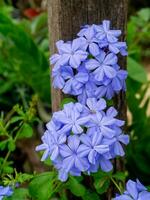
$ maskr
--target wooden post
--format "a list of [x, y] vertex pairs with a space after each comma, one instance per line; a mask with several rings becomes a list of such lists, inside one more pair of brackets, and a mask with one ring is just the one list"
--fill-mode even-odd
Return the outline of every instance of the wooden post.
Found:
[[[48, 0], [48, 16], [49, 28], [50, 50], [50, 55], [56, 52], [55, 42], [61, 39], [66, 41], [75, 38], [77, 33], [80, 29], [81, 25], [90, 24], [101, 24], [102, 20], [107, 19], [111, 21], [111, 24], [114, 29], [119, 29], [122, 31], [122, 35], [121, 39], [124, 40], [126, 34], [127, 14], [127, 0]], [[122, 91], [114, 100], [116, 108], [118, 109], [120, 118], [126, 120], [126, 108], [125, 95]], [[59, 110], [60, 106], [60, 103], [62, 99], [62, 95], [61, 91], [51, 88], [52, 106], [52, 112]], [[126, 69], [126, 58], [121, 58], [119, 61], [122, 69]], [[120, 168], [120, 163], [116, 163], [116, 168]], [[109, 194], [108, 199], [112, 198]]]

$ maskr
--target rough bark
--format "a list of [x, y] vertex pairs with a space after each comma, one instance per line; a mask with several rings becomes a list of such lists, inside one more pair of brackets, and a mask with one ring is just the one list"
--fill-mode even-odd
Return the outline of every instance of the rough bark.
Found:
[[[127, 12], [127, 0], [70, 0], [48, 0], [48, 14], [49, 28], [50, 50], [51, 55], [56, 51], [55, 42], [60, 39], [65, 40], [70, 40], [74, 38], [82, 25], [87, 24], [94, 24], [92, 23], [98, 24], [102, 22], [102, 20], [106, 19], [111, 20], [112, 28], [122, 30], [122, 35], [121, 40], [124, 40], [126, 34]], [[122, 119], [126, 119], [126, 107], [125, 94], [122, 92], [114, 98], [115, 105], [119, 112], [119, 117]], [[52, 111], [59, 110], [61, 100], [63, 96], [61, 91], [51, 88], [52, 104]], [[126, 68], [126, 58], [121, 58], [119, 61], [121, 68], [124, 69]], [[116, 161], [116, 168], [122, 169], [120, 162]], [[111, 198], [111, 194], [108, 198], [109, 199]]]

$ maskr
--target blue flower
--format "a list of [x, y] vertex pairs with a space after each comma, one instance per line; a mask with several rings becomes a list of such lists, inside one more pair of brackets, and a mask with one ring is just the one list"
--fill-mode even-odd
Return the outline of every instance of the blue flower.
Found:
[[95, 98], [88, 98], [86, 102], [87, 108], [88, 106], [89, 114], [93, 114], [92, 115], [97, 113], [98, 112], [99, 112], [105, 109], [106, 107], [106, 101], [105, 100], [101, 98], [98, 100]]
[[89, 53], [93, 55], [93, 56], [97, 56], [100, 52], [100, 49], [98, 43], [98, 39], [96, 39], [95, 35], [96, 33], [94, 27], [94, 25], [87, 27], [86, 30], [82, 31], [82, 35], [80, 31], [80, 33], [78, 33], [78, 35], [83, 36], [84, 36], [85, 40], [84, 39], [84, 44], [85, 50], [88, 49]]
[[105, 98], [109, 100], [113, 98], [112, 97], [115, 95], [115, 91], [113, 89], [111, 84], [107, 84], [109, 85], [100, 85], [95, 92], [95, 95], [99, 98], [105, 97]]
[[101, 133], [94, 132], [91, 136], [90, 138], [90, 136], [86, 134], [82, 134], [80, 138], [80, 139], [82, 143], [82, 146], [81, 144], [78, 150], [78, 152], [80, 152], [79, 156], [80, 155], [84, 156], [87, 155], [88, 155], [88, 159], [91, 164], [95, 164], [96, 163], [97, 155], [102, 155], [107, 152], [109, 151], [109, 146], [102, 143], [102, 139], [103, 137]]
[[13, 193], [12, 188], [10, 186], [4, 187], [5, 186], [0, 186], [0, 200], [4, 199], [3, 198], [3, 197], [8, 196], [8, 197], [12, 195]]
[[85, 26], [81, 26], [81, 30], [78, 32], [77, 36], [82, 37], [85, 35], [89, 28], [90, 28], [95, 25], [83, 25]]
[[124, 156], [125, 152], [124, 154], [124, 150], [122, 144], [127, 145], [129, 142], [129, 136], [122, 133], [121, 129], [115, 128], [117, 129], [113, 128], [116, 130], [115, 135], [113, 138], [105, 138], [103, 139], [103, 143], [109, 145], [110, 150], [111, 158], [115, 158], [117, 156]]
[[63, 158], [59, 159], [57, 161], [53, 162], [53, 163], [55, 167], [58, 171], [59, 172], [58, 175], [59, 180], [62, 180], [60, 181], [65, 182], [68, 178], [68, 176], [69, 174], [73, 176], [81, 176], [81, 171], [74, 167], [71, 168], [69, 172], [65, 171], [67, 170], [63, 168]]
[[126, 85], [125, 80], [127, 77], [127, 71], [125, 70], [119, 70], [117, 66], [114, 66], [114, 67], [116, 70], [116, 75], [111, 79], [107, 79], [104, 81], [98, 84], [100, 85], [96, 87], [98, 88], [95, 90], [95, 94], [98, 98], [105, 97], [108, 99], [111, 99], [114, 95], [120, 93], [118, 92], [122, 90], [125, 91], [126, 89]]
[[87, 61], [85, 65], [88, 70], [92, 70], [92, 72], [94, 76], [97, 81], [103, 81], [104, 77], [106, 76], [106, 77], [111, 79], [111, 78], [115, 77], [116, 73], [116, 71], [113, 67], [117, 62], [117, 56], [115, 54], [111, 53], [110, 53], [107, 55], [104, 51], [100, 51], [102, 52], [95, 58], [97, 59], [91, 59], [88, 61]]
[[81, 112], [83, 111], [83, 107], [80, 103], [72, 104], [74, 103], [69, 103], [65, 105], [63, 110], [55, 113], [53, 117], [58, 121], [62, 123], [62, 128], [58, 131], [61, 133], [65, 133], [69, 131], [71, 131], [75, 134], [79, 134], [83, 132], [83, 128], [82, 126], [86, 124], [89, 120], [89, 118], [88, 116], [82, 117]]
[[[76, 96], [77, 95], [81, 94], [83, 90], [83, 85], [87, 82], [89, 77], [88, 78], [88, 73], [82, 72], [79, 71], [76, 75], [73, 74], [73, 70], [71, 74], [70, 72], [70, 77], [68, 73], [68, 77], [64, 76], [66, 77], [64, 78], [68, 80], [66, 81], [64, 86], [63, 91], [66, 94], [71, 94]], [[61, 74], [64, 75], [64, 74], [65, 73]]]
[[96, 35], [97, 39], [101, 40], [99, 41], [106, 39], [107, 39], [108, 42], [116, 42], [118, 41], [118, 37], [121, 35], [121, 31], [119, 30], [110, 30], [110, 21], [106, 20], [105, 19], [102, 23], [102, 25], [96, 26], [95, 25], [95, 29], [97, 33]]
[[75, 168], [80, 171], [85, 171], [89, 168], [89, 164], [86, 158], [79, 153], [78, 150], [80, 146], [80, 140], [78, 136], [77, 135], [73, 135], [68, 137], [68, 141], [67, 145], [65, 144], [61, 146], [60, 154], [61, 152], [61, 154], [64, 159], [62, 165], [63, 169], [67, 172], [68, 172], [73, 168]]
[[97, 98], [96, 97], [95, 93], [97, 89], [97, 86], [92, 74], [89, 73], [89, 76], [88, 81], [83, 84], [82, 89], [82, 93], [78, 95], [78, 102], [83, 103], [81, 104], [86, 104], [87, 98], [93, 97]]
[[126, 185], [126, 191], [121, 195], [117, 195], [117, 197], [113, 199], [116, 200], [149, 200], [150, 198], [150, 192], [148, 192], [146, 187], [139, 182], [139, 180], [135, 180], [137, 181], [135, 182], [131, 180], [129, 180]]
[[123, 148], [122, 145], [122, 144], [127, 145], [129, 142], [129, 136], [127, 135], [125, 135], [120, 132], [117, 133], [117, 132], [116, 130], [117, 135], [116, 133], [116, 136], [115, 137], [116, 141], [112, 144], [111, 149], [111, 153], [112, 151], [114, 156], [112, 157], [119, 156], [124, 156], [125, 153]]
[[40, 151], [44, 150], [44, 153], [41, 159], [41, 161], [44, 161], [46, 159], [50, 156], [50, 159], [53, 161], [57, 159], [59, 155], [60, 151], [60, 146], [66, 142], [66, 135], [64, 134], [58, 134], [58, 132], [54, 131], [47, 130], [42, 137], [42, 142], [44, 143], [36, 147], [36, 151]]
[[115, 42], [113, 43], [109, 43], [108, 47], [109, 51], [115, 54], [118, 54], [119, 53], [123, 56], [127, 56], [128, 55], [126, 50], [127, 48], [126, 42]]
[[56, 42], [56, 46], [58, 53], [57, 55], [57, 53], [52, 55], [50, 58], [50, 64], [54, 64], [58, 62], [60, 60], [63, 53], [61, 50], [60, 46], [64, 44], [64, 41], [62, 40], [60, 40]]
[[126, 86], [125, 81], [127, 77], [128, 74], [126, 70], [117, 70], [116, 76], [112, 79], [111, 84], [113, 89], [116, 93], [121, 90], [125, 91], [126, 90]]
[[91, 119], [92, 121], [92, 125], [90, 124], [91, 127], [90, 128], [91, 131], [95, 132], [102, 133], [104, 137], [108, 138], [112, 138], [115, 134], [115, 130], [111, 127], [116, 121], [116, 119], [111, 117], [103, 116], [102, 113], [98, 112], [100, 113], [96, 113]]
[[49, 155], [50, 157], [51, 149], [51, 138], [48, 131], [46, 131], [42, 137], [41, 139], [43, 143], [40, 145], [36, 147], [36, 151], [43, 151], [44, 150], [45, 151], [41, 159], [41, 161], [43, 161], [48, 158]]
[[76, 39], [75, 39], [71, 42], [63, 43], [65, 42], [59, 42], [57, 45], [58, 51], [59, 49], [60, 54], [56, 54], [52, 56], [50, 60], [52, 65], [53, 64], [56, 63], [58, 65], [62, 65], [60, 66], [66, 65], [68, 64], [74, 68], [78, 68], [82, 61], [83, 61], [87, 58], [88, 54], [84, 49], [83, 51], [83, 45], [82, 47], [83, 40], [82, 38], [78, 38]]
[[[56, 88], [62, 89], [64, 87], [65, 83], [65, 81], [62, 75], [62, 70], [63, 70], [64, 70], [67, 68], [63, 67], [64, 68], [62, 69], [62, 68], [61, 66], [57, 65], [53, 68], [52, 73], [53, 83], [53, 87]], [[68, 70], [68, 67], [67, 69]]]

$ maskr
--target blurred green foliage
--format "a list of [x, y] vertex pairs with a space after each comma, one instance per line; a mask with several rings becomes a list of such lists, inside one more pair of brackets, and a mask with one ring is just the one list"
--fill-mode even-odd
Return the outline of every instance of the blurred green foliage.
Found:
[[10, 154], [15, 151], [16, 147], [16, 144], [17, 140], [24, 138], [28, 138], [32, 137], [34, 132], [33, 128], [34, 122], [39, 122], [36, 111], [37, 99], [38, 101], [37, 96], [33, 96], [32, 100], [29, 104], [28, 108], [26, 109], [18, 105], [15, 105], [5, 116], [3, 112], [1, 112], [0, 121], [0, 138], [1, 140], [0, 145], [0, 149], [1, 153], [3, 152], [7, 152], [7, 153], [4, 157], [0, 157], [0, 176], [4, 176], [9, 173], [13, 173], [14, 172], [13, 165], [13, 161], [8, 161]]
[[140, 10], [136, 15], [131, 17], [128, 23], [128, 38], [127, 36], [129, 54], [128, 59], [128, 70], [129, 76], [127, 82], [127, 99], [128, 107], [131, 113], [130, 126], [129, 124], [128, 130], [131, 135], [130, 143], [127, 147], [127, 165], [130, 175], [130, 177], [134, 178], [139, 177], [145, 184], [149, 184], [149, 180], [150, 172], [149, 168], [150, 158], [150, 116], [147, 115], [148, 110], [150, 110], [150, 82], [147, 78], [147, 73], [143, 66], [142, 61], [147, 60], [150, 53], [150, 48], [149, 50], [150, 42], [150, 8], [146, 8]]
[[[20, 102], [21, 99], [25, 99], [29, 100], [30, 96], [35, 93], [38, 94], [41, 100], [50, 104], [50, 90], [49, 67], [48, 58], [43, 52], [47, 47], [46, 40], [42, 40], [46, 33], [40, 34], [42, 33], [36, 34], [42, 25], [40, 20], [45, 20], [46, 23], [46, 15], [45, 13], [40, 16], [33, 21], [28, 27], [33, 35], [28, 32], [28, 34], [23, 27], [24, 27], [22, 22], [20, 23], [17, 21], [14, 22], [4, 14], [0, 12], [0, 52], [1, 50], [0, 59], [0, 83], [1, 87], [0, 92], [0, 103], [2, 108], [11, 108], [15, 103]], [[40, 47], [39, 49], [38, 44]], [[35, 40], [32, 39], [35, 38]]]

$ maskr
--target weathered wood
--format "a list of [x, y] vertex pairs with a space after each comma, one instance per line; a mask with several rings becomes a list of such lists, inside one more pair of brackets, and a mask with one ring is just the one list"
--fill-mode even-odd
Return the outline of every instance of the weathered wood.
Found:
[[[122, 30], [122, 35], [121, 39], [124, 40], [126, 34], [127, 14], [127, 0], [70, 0], [48, 0], [48, 14], [49, 28], [50, 50], [51, 55], [56, 51], [55, 42], [60, 39], [65, 40], [70, 40], [74, 38], [82, 25], [87, 24], [94, 24], [92, 23], [98, 24], [102, 22], [102, 20], [106, 19], [111, 20], [111, 24], [114, 29], [118, 29]], [[122, 119], [126, 119], [126, 108], [125, 95], [122, 91], [115, 99], [115, 105], [119, 112], [119, 117]], [[52, 104], [52, 111], [59, 110], [61, 100], [63, 95], [62, 95], [61, 91], [51, 88]], [[126, 68], [126, 58], [121, 58], [119, 61], [121, 68], [124, 69]], [[115, 167], [120, 168], [120, 164], [117, 163]], [[109, 199], [111, 198], [111, 194], [108, 198]]]

